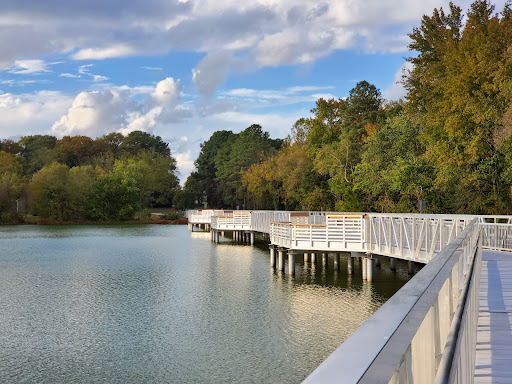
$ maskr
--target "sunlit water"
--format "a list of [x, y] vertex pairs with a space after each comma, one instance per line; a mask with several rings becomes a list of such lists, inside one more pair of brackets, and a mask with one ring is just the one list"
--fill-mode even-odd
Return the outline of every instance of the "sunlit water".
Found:
[[78, 226], [74, 227], [46, 226], [2, 226], [0, 230], [0, 382], [77, 383], [299, 383], [311, 372], [384, 302], [408, 280], [405, 265], [401, 264], [397, 273], [390, 272], [387, 262], [375, 273], [375, 283], [362, 282], [358, 262], [354, 276], [346, 276], [346, 259], [342, 258], [341, 271], [334, 271], [332, 257], [328, 267], [304, 265], [300, 257], [297, 261], [297, 272], [294, 278], [270, 270], [268, 248], [263, 242], [257, 247], [233, 243], [229, 238], [213, 245], [209, 233], [189, 233], [186, 226]]

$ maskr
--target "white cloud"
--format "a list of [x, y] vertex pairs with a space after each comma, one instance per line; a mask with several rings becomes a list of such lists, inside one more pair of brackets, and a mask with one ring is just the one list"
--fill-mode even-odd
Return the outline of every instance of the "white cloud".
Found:
[[121, 44], [103, 48], [88, 48], [79, 50], [78, 52], [71, 56], [75, 60], [100, 60], [110, 58], [126, 57], [132, 55], [137, 51], [133, 48], [126, 44]]
[[152, 71], [162, 71], [163, 69], [159, 67], [152, 67], [148, 66], [144, 66], [140, 68]]
[[59, 92], [47, 91], [41, 91], [33, 94], [22, 94], [16, 95], [8, 93], [0, 93], [0, 113], [2, 117], [0, 121], [0, 137], [6, 137], [39, 133], [46, 133], [51, 126], [69, 107], [74, 99]]
[[14, 67], [8, 72], [15, 74], [34, 74], [44, 72], [49, 72], [48, 68], [48, 64], [41, 60], [16, 60], [14, 63]]
[[[157, 122], [171, 120], [171, 116], [179, 115], [180, 111], [176, 108], [179, 101], [180, 83], [172, 78], [166, 78], [158, 83], [155, 87], [144, 87], [131, 88], [127, 86], [110, 88], [88, 92], [82, 92], [77, 95], [68, 111], [53, 124], [51, 131], [57, 136], [72, 135], [86, 135], [92, 137], [96, 137], [112, 131], [118, 131], [126, 134], [134, 130], [138, 130], [151, 132]], [[138, 100], [133, 97], [140, 94], [147, 96], [142, 100]]]
[[76, 75], [68, 73], [62, 73], [58, 76], [60, 77], [73, 78], [78, 78], [82, 77], [80, 75]]
[[[58, 2], [54, 0], [33, 3], [31, 7], [14, 0], [3, 0], [0, 19], [0, 68], [11, 68], [16, 61], [15, 73], [35, 73], [45, 70], [44, 63], [19, 59], [52, 54], [68, 54], [74, 60], [99, 60], [137, 55], [150, 55], [176, 51], [205, 53], [204, 57], [193, 70], [194, 81], [201, 93], [208, 97], [233, 73], [256, 70], [266, 66], [294, 65], [311, 63], [340, 49], [353, 49], [366, 52], [403, 52], [407, 47], [407, 33], [420, 23], [422, 14], [431, 14], [435, 7], [448, 7], [448, 0], [369, 0], [365, 1], [343, 0], [298, 0], [291, 2], [271, 0], [256, 0], [249, 2], [229, 0], [165, 1], [125, 0], [122, 13], [113, 2], [96, 2], [94, 7], [83, 1]], [[505, 1], [498, 0], [498, 12]], [[151, 67], [144, 67], [148, 70], [161, 70]]]
[[90, 68], [94, 65], [92, 64], [86, 64], [78, 67], [78, 73], [81, 74], [89, 74], [90, 70], [89, 68]]
[[109, 77], [104, 76], [100, 75], [90, 75], [93, 77], [93, 81], [96, 82], [100, 82], [104, 81], [109, 80]]
[[190, 149], [185, 152], [179, 152], [172, 154], [175, 158], [177, 163], [177, 167], [181, 176], [181, 181], [183, 185], [186, 178], [195, 168], [194, 163], [195, 157]]
[[393, 84], [383, 91], [383, 97], [388, 100], [393, 100], [395, 101], [406, 96], [406, 90], [401, 82], [403, 75], [407, 74], [407, 72], [413, 69], [412, 63], [408, 62], [404, 62], [400, 68], [395, 74]]
[[174, 107], [178, 102], [181, 89], [181, 85], [179, 80], [175, 81], [173, 78], [169, 77], [158, 83], [152, 95], [153, 100], [159, 105], [165, 106], [169, 106]]

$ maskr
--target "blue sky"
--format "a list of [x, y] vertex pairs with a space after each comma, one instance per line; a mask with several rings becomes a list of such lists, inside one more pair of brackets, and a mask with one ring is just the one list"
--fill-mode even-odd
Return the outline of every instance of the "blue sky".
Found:
[[[441, 0], [365, 0], [297, 0], [293, 2], [274, 0], [259, 0], [246, 3], [230, 0], [125, 0], [121, 9], [119, 3], [100, 0], [65, 2], [54, 0], [3, 0], [0, 7], [0, 138], [17, 138], [28, 134], [85, 135], [96, 137], [114, 131], [126, 133], [136, 129], [159, 135], [170, 144], [172, 153], [177, 159], [182, 183], [191, 171], [201, 144], [216, 130], [228, 129], [238, 132], [256, 122], [273, 137], [285, 138], [296, 119], [307, 116], [319, 97], [345, 97], [358, 81], [365, 80], [376, 85], [387, 100], [397, 99], [405, 94], [398, 81], [404, 67], [404, 57], [409, 57], [407, 33], [420, 24], [422, 14], [431, 14], [435, 7], [448, 8], [448, 2]], [[469, 0], [456, 3], [465, 9], [470, 6]], [[495, 3], [498, 11], [504, 6], [502, 1]]]

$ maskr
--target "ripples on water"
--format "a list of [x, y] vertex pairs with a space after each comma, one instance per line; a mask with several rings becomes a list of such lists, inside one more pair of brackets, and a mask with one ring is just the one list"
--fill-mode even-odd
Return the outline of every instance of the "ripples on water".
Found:
[[332, 262], [326, 270], [321, 264], [305, 267], [299, 258], [295, 278], [270, 271], [268, 248], [233, 244], [228, 238], [219, 244], [211, 243], [209, 233], [188, 233], [186, 226], [116, 226], [44, 227], [0, 227], [0, 382], [46, 382], [50, 383], [93, 382], [124, 383], [214, 383], [218, 382], [299, 383], [408, 279], [405, 267], [394, 274], [384, 266], [376, 272], [374, 284], [362, 283], [357, 262], [355, 276], [347, 276], [344, 257], [340, 271], [333, 271]]

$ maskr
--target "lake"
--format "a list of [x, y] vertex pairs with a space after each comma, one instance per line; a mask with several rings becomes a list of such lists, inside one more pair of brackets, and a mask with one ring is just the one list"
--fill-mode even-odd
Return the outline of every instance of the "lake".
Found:
[[355, 264], [355, 276], [347, 276], [346, 257], [341, 257], [341, 271], [334, 271], [332, 257], [328, 267], [304, 265], [300, 256], [296, 261], [296, 276], [292, 277], [270, 269], [268, 245], [261, 241], [255, 246], [236, 243], [224, 237], [218, 245], [211, 242], [209, 233], [187, 231], [187, 226], [4, 226], [0, 227], [0, 382], [94, 383], [299, 383], [408, 280], [406, 263], [399, 261], [397, 273], [390, 270], [386, 258], [375, 274], [373, 283], [362, 282], [359, 262]]

